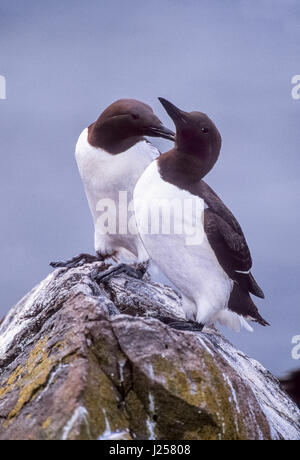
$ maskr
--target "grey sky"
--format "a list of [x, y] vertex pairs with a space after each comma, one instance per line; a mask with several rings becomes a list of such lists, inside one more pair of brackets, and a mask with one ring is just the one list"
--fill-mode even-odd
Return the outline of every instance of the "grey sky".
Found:
[[[171, 128], [171, 123], [156, 98], [162, 95], [186, 110], [200, 110], [208, 113], [217, 125], [224, 138], [221, 159], [207, 179], [233, 211], [243, 227], [253, 254], [255, 275], [265, 290], [266, 300], [257, 302], [263, 314], [273, 325], [268, 329], [256, 327], [255, 333], [227, 334], [235, 344], [278, 374], [282, 374], [300, 364], [291, 358], [292, 337], [300, 334], [299, 291], [300, 270], [299, 237], [300, 102], [291, 98], [291, 77], [300, 73], [300, 3], [296, 0], [184, 0], [155, 0], [143, 2], [136, 0], [80, 0], [42, 2], [37, 0], [0, 0], [0, 73], [7, 79], [7, 101], [0, 100], [1, 202], [1, 256], [0, 266], [1, 300], [0, 315], [4, 313], [49, 272], [48, 261], [73, 256], [80, 251], [93, 251], [93, 226], [74, 159], [74, 149], [79, 133], [112, 101], [121, 97], [133, 97], [149, 103], [160, 118]], [[159, 141], [155, 143], [164, 151], [171, 145], [166, 141]]]

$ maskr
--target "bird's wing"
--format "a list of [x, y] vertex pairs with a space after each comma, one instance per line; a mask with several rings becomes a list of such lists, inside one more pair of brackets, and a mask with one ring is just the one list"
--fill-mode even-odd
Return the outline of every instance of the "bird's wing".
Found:
[[252, 267], [252, 260], [250, 251], [241, 227], [235, 217], [218, 196], [203, 180], [194, 187], [191, 192], [201, 197], [206, 203], [208, 209], [205, 209], [204, 220], [205, 231], [210, 244], [220, 264], [229, 277], [235, 281], [246, 291], [250, 292], [259, 297], [264, 298], [263, 292], [256, 282], [250, 271]]
[[205, 217], [204, 219], [205, 229], [209, 242], [222, 266], [229, 275], [232, 271], [247, 272], [252, 268], [252, 260], [249, 248], [243, 235], [236, 232], [232, 225], [231, 225], [212, 209], [209, 208], [205, 210]]

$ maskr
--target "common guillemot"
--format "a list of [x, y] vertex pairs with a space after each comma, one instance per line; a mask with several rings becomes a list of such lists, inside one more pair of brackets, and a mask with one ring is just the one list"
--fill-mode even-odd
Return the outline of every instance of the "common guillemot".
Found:
[[[71, 268], [83, 264], [111, 258], [115, 260], [129, 257], [141, 264], [146, 262], [149, 258], [136, 229], [135, 219], [128, 212], [127, 205], [132, 201], [134, 188], [139, 177], [152, 160], [159, 156], [159, 151], [143, 136], [160, 137], [174, 141], [174, 133], [165, 127], [153, 112], [151, 107], [137, 100], [131, 99], [121, 99], [108, 106], [97, 120], [82, 132], [76, 146], [76, 159], [94, 222], [95, 232], [95, 247], [96, 255], [81, 254], [65, 262], [52, 262], [50, 266]], [[114, 232], [107, 231], [104, 235], [102, 221], [98, 218], [105, 203], [112, 203], [111, 211], [108, 207], [108, 219], [115, 219]], [[119, 219], [121, 214], [125, 215], [126, 223], [131, 225], [131, 231], [127, 228], [119, 233]], [[124, 205], [119, 202], [119, 192], [127, 194], [125, 209], [120, 208]], [[114, 215], [109, 215], [110, 211]]]
[[[231, 212], [212, 189], [202, 180], [213, 167], [219, 157], [222, 141], [219, 131], [207, 115], [199, 112], [185, 113], [163, 98], [158, 98], [176, 125], [176, 141], [173, 149], [162, 155], [147, 168], [139, 179], [134, 192], [135, 215], [139, 231], [145, 247], [150, 256], [160, 269], [181, 292], [183, 297], [183, 306], [188, 320], [199, 322], [201, 326], [218, 321], [222, 324], [239, 331], [241, 327], [252, 330], [247, 321], [254, 321], [264, 326], [269, 325], [261, 316], [251, 298], [250, 293], [264, 299], [264, 295], [251, 273], [252, 263], [251, 255], [241, 227]], [[172, 210], [173, 225], [170, 234], [151, 234], [145, 223], [145, 217], [150, 207], [152, 215], [163, 217], [165, 210], [160, 201], [176, 203]], [[199, 242], [187, 244], [187, 239], [194, 231], [194, 225], [201, 229]], [[186, 203], [192, 201], [191, 215], [176, 214], [178, 208], [184, 209]], [[183, 219], [182, 234], [174, 230], [177, 224], [176, 219]], [[201, 209], [201, 214], [197, 216], [195, 209]], [[180, 322], [179, 329], [183, 328]]]

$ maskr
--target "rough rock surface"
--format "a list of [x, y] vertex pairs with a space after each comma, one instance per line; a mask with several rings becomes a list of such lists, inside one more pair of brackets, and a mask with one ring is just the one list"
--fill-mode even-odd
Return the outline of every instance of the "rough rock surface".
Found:
[[12, 309], [0, 326], [0, 439], [160, 439], [171, 440], [214, 439], [218, 440], [259, 439], [300, 439], [300, 413], [298, 408], [280, 388], [279, 382], [258, 363], [237, 350], [214, 329], [206, 329], [202, 333], [173, 330], [154, 316], [183, 317], [178, 295], [171, 289], [148, 280], [141, 281], [123, 276], [116, 277], [104, 286], [93, 281], [92, 271], [105, 269], [99, 263], [70, 270], [58, 269], [31, 292]]

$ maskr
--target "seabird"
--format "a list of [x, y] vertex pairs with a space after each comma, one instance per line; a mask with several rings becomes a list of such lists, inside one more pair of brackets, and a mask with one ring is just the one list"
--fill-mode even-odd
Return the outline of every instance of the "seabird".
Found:
[[[159, 152], [144, 136], [160, 137], [174, 141], [174, 133], [165, 127], [153, 112], [149, 105], [134, 99], [120, 99], [106, 108], [99, 118], [81, 133], [76, 146], [76, 159], [93, 219], [95, 230], [95, 247], [96, 255], [81, 254], [65, 262], [51, 262], [52, 267], [75, 267], [80, 265], [110, 258], [119, 261], [123, 258], [129, 257], [139, 264], [145, 264], [150, 259], [137, 232], [133, 211], [128, 213], [128, 206], [132, 201], [134, 188], [139, 177], [148, 165], [159, 156]], [[100, 217], [107, 203], [108, 207], [107, 218], [115, 220], [112, 231], [108, 229], [104, 235], [103, 228], [103, 222]], [[119, 231], [120, 215], [124, 216], [127, 226]], [[125, 200], [120, 203], [120, 192], [126, 195]], [[109, 215], [110, 211], [114, 215]]]
[[[203, 179], [214, 166], [219, 156], [222, 142], [221, 135], [213, 122], [206, 114], [199, 112], [188, 113], [179, 109], [165, 99], [158, 98], [176, 126], [176, 141], [173, 149], [163, 154], [144, 171], [135, 188], [134, 195], [135, 214], [139, 231], [145, 247], [151, 258], [174, 285], [181, 291], [183, 298], [183, 306], [188, 320], [197, 322], [201, 328], [210, 323], [218, 322], [238, 331], [243, 327], [252, 331], [247, 321], [254, 321], [264, 326], [269, 325], [261, 316], [250, 295], [250, 293], [264, 299], [264, 294], [251, 273], [252, 263], [251, 255], [241, 227], [232, 213]], [[154, 234], [145, 223], [148, 218], [149, 208], [152, 216], [166, 217], [166, 201], [171, 209], [172, 226], [170, 234], [162, 233]], [[183, 231], [180, 235], [175, 229], [181, 218]], [[190, 214], [182, 211], [189, 202]], [[188, 238], [194, 234], [198, 235], [197, 241]], [[200, 215], [195, 211], [200, 209]], [[180, 207], [182, 212], [177, 213]], [[181, 322], [178, 328], [182, 329]]]

